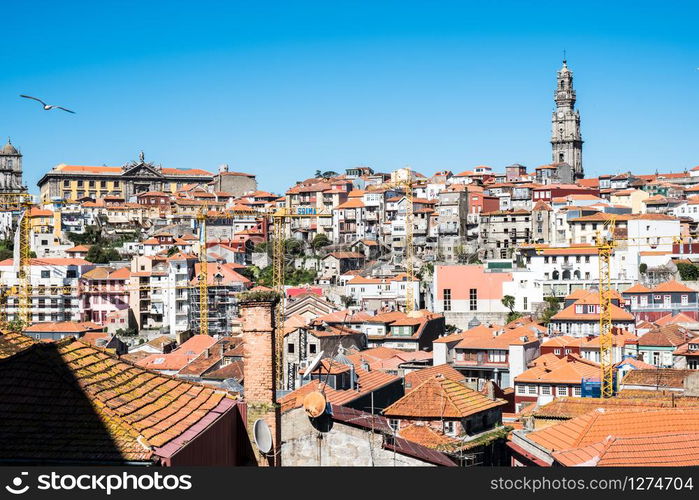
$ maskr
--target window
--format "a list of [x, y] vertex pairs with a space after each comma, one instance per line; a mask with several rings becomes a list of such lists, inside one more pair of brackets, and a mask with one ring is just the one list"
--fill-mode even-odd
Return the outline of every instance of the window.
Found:
[[77, 271], [75, 270], [67, 270], [67, 278], [77, 278]]
[[528, 297], [523, 297], [523, 309], [525, 312], [528, 308]]
[[451, 421], [447, 421], [443, 422], [443, 433], [449, 435], [454, 435], [455, 433], [455, 422]]
[[470, 306], [470, 310], [472, 311], [476, 311], [477, 309], [477, 289], [471, 288], [469, 292]]
[[521, 395], [525, 394], [525, 386], [523, 385], [517, 385], [516, 388], [516, 392]]
[[555, 348], [554, 350], [554, 354], [556, 355], [560, 355], [561, 353], [561, 349], [559, 348]]
[[585, 263], [590, 263], [590, 256], [585, 256]]
[[65, 188], [69, 188], [70, 186], [70, 181], [68, 180], [64, 180], [63, 183], [63, 187]]
[[312, 354], [316, 354], [317, 346], [314, 344], [309, 344], [309, 353]]
[[82, 180], [78, 180], [77, 182], [77, 186], [79, 187], [83, 187], [83, 183], [84, 184]]
[[681, 298], [681, 305], [687, 305], [688, 303], [688, 295], [682, 295]]
[[443, 294], [443, 310], [446, 311], [451, 311], [451, 289], [444, 289]]
[[559, 396], [567, 396], [568, 394], [568, 390], [567, 386], [557, 386], [556, 389], [556, 395]]
[[389, 421], [388, 422], [390, 427], [395, 431], [399, 430], [400, 420], [396, 419], [389, 419]]
[[42, 270], [41, 273], [41, 278], [50, 278], [50, 271], [48, 270]]
[[591, 314], [595, 312], [595, 305], [588, 305], [587, 308], [587, 313], [589, 313]]
[[580, 386], [576, 386], [573, 388], [574, 396], [579, 397], [581, 396], [581, 388]]
[[502, 363], [506, 362], [506, 355], [504, 351], [500, 350], [489, 350], [488, 353], [488, 361], [491, 362], [495, 362]]
[[288, 352], [289, 354], [293, 354], [294, 352], [294, 344], [290, 343], [288, 345]]
[[565, 350], [565, 354], [567, 355], [572, 353], [572, 350], [570, 348], [566, 348]]
[[544, 395], [551, 395], [551, 386], [545, 385], [543, 386], [541, 386], [541, 394]]
[[528, 391], [528, 394], [537, 394], [537, 386], [533, 384], [531, 384], [527, 386]]

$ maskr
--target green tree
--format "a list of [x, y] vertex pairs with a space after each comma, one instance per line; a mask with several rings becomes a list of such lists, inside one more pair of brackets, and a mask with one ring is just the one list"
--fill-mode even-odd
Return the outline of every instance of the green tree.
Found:
[[116, 261], [121, 259], [121, 257], [117, 250], [113, 248], [105, 248], [98, 244], [93, 244], [90, 248], [85, 258], [87, 261], [98, 264], [103, 264], [108, 263], [111, 261]]
[[648, 271], [647, 270], [648, 267], [646, 263], [641, 263], [639, 267], [639, 270], [640, 274], [644, 274]]
[[340, 299], [344, 307], [347, 308], [354, 304], [354, 300], [351, 296], [341, 295]]
[[13, 258], [14, 242], [9, 238], [0, 241], [0, 260], [3, 260]]
[[551, 317], [555, 315], [559, 310], [559, 299], [556, 297], [550, 296], [543, 299], [547, 302], [547, 306], [542, 313], [540, 318], [541, 322], [547, 325], [550, 321]]
[[677, 268], [679, 272], [680, 276], [683, 281], [696, 281], [699, 277], [699, 269], [696, 265], [689, 263], [681, 262], [677, 264]]
[[168, 250], [167, 255], [169, 257], [173, 257], [171, 256], [175, 255], [180, 252], [180, 249], [177, 247], [179, 246], [173, 246]]
[[6, 326], [7, 330], [14, 333], [22, 333], [26, 327], [26, 323], [23, 321], [19, 319], [12, 319], [14, 320], [8, 322]]
[[321, 233], [316, 235], [311, 242], [311, 246], [315, 252], [322, 248], [329, 245], [330, 241], [326, 234]]
[[514, 312], [515, 298], [515, 297], [510, 295], [506, 295], [501, 299], [501, 303], [511, 311], [509, 312]]

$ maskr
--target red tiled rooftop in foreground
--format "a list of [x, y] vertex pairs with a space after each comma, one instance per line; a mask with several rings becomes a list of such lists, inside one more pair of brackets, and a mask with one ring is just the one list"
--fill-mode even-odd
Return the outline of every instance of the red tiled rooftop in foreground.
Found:
[[0, 407], [0, 460], [35, 463], [60, 461], [94, 463], [158, 462], [161, 457], [170, 457], [185, 445], [181, 438], [188, 435], [190, 440], [198, 435], [197, 425], [204, 422], [213, 422], [235, 405], [235, 400], [225, 392], [145, 370], [71, 337], [52, 343], [35, 342], [23, 336], [9, 333], [0, 333], [0, 390], [3, 395], [3, 403]]
[[527, 439], [551, 451], [557, 451], [583, 447], [603, 442], [608, 436], [623, 437], [659, 436], [664, 434], [693, 433], [699, 433], [699, 408], [665, 408], [661, 409], [612, 410], [608, 409], [598, 409], [568, 421], [539, 430], [527, 434]]

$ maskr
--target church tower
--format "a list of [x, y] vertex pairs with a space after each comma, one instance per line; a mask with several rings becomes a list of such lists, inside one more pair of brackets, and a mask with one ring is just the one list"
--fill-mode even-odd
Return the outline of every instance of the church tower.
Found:
[[22, 154], [18, 152], [9, 139], [7, 143], [0, 151], [0, 193], [25, 193], [27, 190], [22, 181]]
[[552, 117], [552, 135], [551, 139], [552, 149], [552, 164], [567, 163], [573, 168], [573, 175], [575, 179], [584, 177], [582, 162], [582, 146], [583, 142], [580, 132], [580, 116], [579, 111], [575, 109], [576, 95], [573, 85], [573, 75], [567, 66], [565, 58], [562, 67], [557, 73], [557, 84], [554, 96], [556, 107]]

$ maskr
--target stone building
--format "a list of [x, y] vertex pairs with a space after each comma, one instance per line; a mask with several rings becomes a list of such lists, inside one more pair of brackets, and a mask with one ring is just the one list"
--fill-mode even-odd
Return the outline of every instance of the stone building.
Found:
[[496, 259], [507, 259], [512, 257], [515, 248], [524, 243], [531, 243], [532, 239], [531, 222], [531, 212], [527, 210], [501, 210], [481, 214], [480, 237], [480, 246], [485, 258]]
[[4, 194], [9, 193], [26, 193], [27, 189], [23, 184], [22, 177], [22, 155], [11, 143], [8, 137], [8, 142], [0, 151], [0, 193]]
[[580, 116], [579, 111], [575, 109], [576, 93], [573, 87], [573, 74], [567, 66], [565, 59], [562, 67], [557, 74], [557, 85], [554, 95], [556, 108], [552, 116], [552, 135], [551, 139], [552, 149], [552, 160], [553, 164], [566, 163], [573, 167], [573, 172], [575, 179], [584, 177], [582, 162], [582, 146], [583, 142], [580, 132]]
[[110, 195], [123, 197], [127, 201], [141, 193], [152, 192], [176, 193], [186, 186], [194, 184], [207, 184], [213, 180], [213, 174], [201, 169], [184, 169], [167, 168], [145, 161], [142, 151], [138, 161], [130, 162], [120, 167], [100, 166], [85, 166], [61, 164], [54, 167], [38, 181], [42, 203], [57, 197], [67, 200], [76, 200], [86, 197], [97, 199]]
[[257, 191], [257, 183], [255, 175], [239, 172], [230, 172], [228, 165], [223, 165], [219, 167], [219, 172], [214, 176], [212, 181], [213, 191], [230, 193], [235, 197], [239, 197], [245, 194], [251, 193]]

